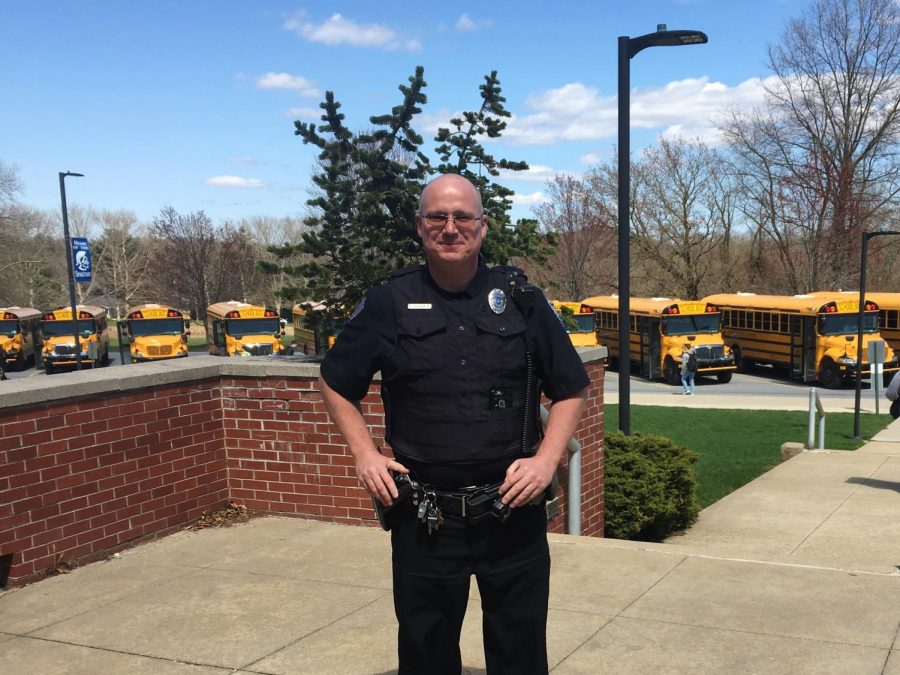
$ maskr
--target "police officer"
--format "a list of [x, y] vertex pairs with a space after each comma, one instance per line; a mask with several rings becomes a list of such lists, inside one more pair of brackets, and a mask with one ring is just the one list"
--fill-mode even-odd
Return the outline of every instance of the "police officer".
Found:
[[[543, 497], [583, 410], [588, 377], [550, 303], [513, 268], [487, 268], [478, 255], [488, 226], [478, 190], [463, 177], [448, 173], [425, 186], [415, 222], [428, 264], [396, 272], [385, 286], [370, 289], [322, 363], [320, 386], [327, 408], [350, 448], [360, 481], [378, 502], [391, 508], [386, 515], [392, 536], [394, 605], [398, 623], [399, 674], [461, 672], [459, 640], [473, 574], [481, 595], [485, 657], [488, 673], [547, 673], [546, 632], [550, 565]], [[377, 371], [381, 371], [386, 433], [394, 458], [380, 452], [369, 433], [359, 404]], [[552, 401], [550, 419], [542, 436], [537, 409], [540, 390]], [[419, 491], [400, 501], [395, 476], [411, 477]]]

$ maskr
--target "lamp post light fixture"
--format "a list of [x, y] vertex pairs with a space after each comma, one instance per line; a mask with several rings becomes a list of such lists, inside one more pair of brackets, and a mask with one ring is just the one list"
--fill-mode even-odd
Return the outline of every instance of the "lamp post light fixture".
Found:
[[[860, 422], [862, 365], [863, 353], [863, 335], [866, 287], [867, 279], [866, 273], [867, 257], [867, 246], [869, 239], [879, 236], [885, 236], [900, 235], [898, 231], [878, 231], [876, 232], [862, 232], [861, 246], [860, 283], [858, 317], [857, 346], [855, 395], [854, 416], [854, 427], [853, 434], [854, 438], [860, 438], [859, 426]], [[870, 363], [870, 378], [873, 384], [876, 376], [874, 365]]]
[[68, 221], [64, 178], [68, 176], [83, 177], [83, 174], [72, 172], [59, 172], [59, 178], [65, 245], [67, 263], [69, 292], [72, 316], [74, 339], [74, 345], [76, 357], [76, 369], [81, 371], [82, 367], [80, 341], [78, 327], [78, 318], [71, 244]]
[[629, 246], [630, 224], [630, 59], [645, 48], [660, 46], [677, 46], [707, 43], [708, 39], [704, 32], [693, 30], [667, 30], [665, 24], [659, 24], [656, 32], [633, 38], [621, 35], [618, 39], [618, 288], [619, 302], [618, 306], [619, 430], [626, 435], [630, 435], [630, 349], [629, 326], [630, 298], [630, 253]]

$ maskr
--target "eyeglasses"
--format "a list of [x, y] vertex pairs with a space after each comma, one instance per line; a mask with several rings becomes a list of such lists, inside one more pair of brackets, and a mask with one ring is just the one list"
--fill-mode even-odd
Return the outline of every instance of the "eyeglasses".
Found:
[[483, 214], [475, 216], [464, 214], [428, 213], [423, 216], [427, 224], [431, 226], [446, 226], [448, 222], [452, 219], [455, 225], [465, 228], [471, 226], [477, 221], [482, 220]]

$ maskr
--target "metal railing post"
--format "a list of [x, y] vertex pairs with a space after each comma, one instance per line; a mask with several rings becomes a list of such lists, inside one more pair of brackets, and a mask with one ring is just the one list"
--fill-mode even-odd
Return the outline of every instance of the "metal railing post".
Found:
[[[811, 387], [809, 393], [808, 432], [806, 449], [812, 449], [816, 447], [821, 450], [825, 448], [825, 410], [820, 398], [815, 387]], [[816, 426], [818, 426], [818, 445], [814, 446]], [[816, 418], [817, 412], [819, 416], [818, 425], [816, 423]]]
[[[567, 512], [567, 526], [569, 534], [580, 536], [581, 532], [581, 492], [582, 482], [581, 478], [582, 468], [581, 444], [573, 437], [568, 440], [566, 447], [569, 453], [568, 476], [568, 482], [566, 490]], [[546, 427], [549, 417], [549, 410], [541, 404], [540, 412], [543, 425]]]

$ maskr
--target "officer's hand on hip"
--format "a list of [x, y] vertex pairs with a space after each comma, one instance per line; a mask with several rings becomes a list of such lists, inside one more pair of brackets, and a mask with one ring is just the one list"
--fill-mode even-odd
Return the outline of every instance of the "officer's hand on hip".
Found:
[[377, 499], [385, 506], [390, 506], [399, 494], [394, 480], [390, 472], [392, 471], [406, 474], [410, 471], [398, 462], [381, 454], [376, 449], [356, 455], [356, 471], [360, 480], [371, 495]]
[[556, 461], [538, 455], [531, 457], [519, 459], [512, 463], [507, 470], [505, 479], [499, 490], [502, 497], [502, 502], [514, 508], [527, 504], [540, 496], [551, 482], [557, 467]]

